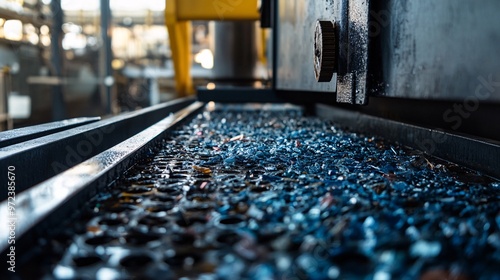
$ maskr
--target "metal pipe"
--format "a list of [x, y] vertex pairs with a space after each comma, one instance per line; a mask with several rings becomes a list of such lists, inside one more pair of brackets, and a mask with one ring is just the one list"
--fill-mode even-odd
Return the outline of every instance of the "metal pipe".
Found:
[[112, 104], [111, 89], [114, 83], [111, 64], [112, 60], [111, 37], [111, 18], [112, 18], [109, 0], [101, 0], [100, 3], [101, 9], [101, 13], [100, 17], [101, 21], [101, 33], [102, 47], [100, 51], [100, 76], [103, 82], [101, 85], [101, 94], [103, 94], [106, 101], [106, 107], [105, 111], [107, 115], [112, 113]]
[[[62, 44], [62, 37], [63, 33], [62, 28], [64, 15], [61, 6], [61, 0], [52, 0], [50, 4], [53, 16], [53, 24], [51, 32], [51, 53], [52, 75], [59, 78], [62, 77], [63, 66], [62, 53], [63, 55]], [[54, 121], [62, 120], [66, 118], [66, 113], [64, 97], [62, 86], [61, 84], [53, 85], [52, 106], [52, 117]]]

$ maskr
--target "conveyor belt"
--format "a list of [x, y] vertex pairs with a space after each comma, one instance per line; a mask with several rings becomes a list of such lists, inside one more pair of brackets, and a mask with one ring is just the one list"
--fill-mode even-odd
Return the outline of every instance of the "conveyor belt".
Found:
[[170, 133], [155, 152], [146, 154], [107, 188], [96, 195], [82, 208], [77, 217], [67, 221], [57, 236], [43, 240], [41, 244], [50, 244], [41, 258], [35, 258], [29, 263], [50, 278], [109, 279], [166, 279], [184, 277], [192, 279], [443, 279], [492, 279], [500, 276], [500, 184], [492, 179], [449, 163], [426, 157], [422, 153], [372, 137], [347, 132], [328, 122], [312, 117], [304, 117], [300, 109], [288, 107], [272, 106], [267, 108], [227, 107], [202, 112], [190, 122]]

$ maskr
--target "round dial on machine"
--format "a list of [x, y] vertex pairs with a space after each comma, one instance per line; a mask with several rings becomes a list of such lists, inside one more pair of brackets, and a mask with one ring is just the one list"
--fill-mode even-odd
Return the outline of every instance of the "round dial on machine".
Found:
[[337, 68], [337, 40], [335, 23], [331, 21], [317, 21], [315, 28], [314, 43], [314, 69], [316, 80], [319, 82], [330, 82]]

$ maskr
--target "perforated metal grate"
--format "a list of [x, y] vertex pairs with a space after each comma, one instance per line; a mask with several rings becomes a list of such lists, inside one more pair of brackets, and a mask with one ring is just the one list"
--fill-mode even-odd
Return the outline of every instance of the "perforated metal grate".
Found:
[[206, 279], [333, 279], [360, 278], [386, 279], [448, 277], [459, 279], [488, 279], [500, 276], [500, 270], [496, 264], [500, 261], [500, 183], [449, 163], [439, 162], [414, 151], [373, 138], [349, 133], [319, 119], [304, 117], [299, 110], [284, 110], [243, 111], [219, 110], [200, 114], [192, 122], [177, 130], [164, 142], [161, 150], [140, 162], [119, 178], [115, 184], [92, 201], [74, 228], [68, 229], [69, 243], [59, 239], [50, 241], [60, 248], [61, 258], [53, 263], [49, 275], [56, 278], [107, 279], [142, 278], [163, 279], [184, 277]]

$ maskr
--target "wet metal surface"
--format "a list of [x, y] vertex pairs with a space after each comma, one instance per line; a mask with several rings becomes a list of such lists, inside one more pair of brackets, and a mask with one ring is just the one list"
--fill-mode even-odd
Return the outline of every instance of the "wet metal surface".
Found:
[[[190, 104], [195, 100], [188, 98], [184, 98], [117, 116], [98, 122], [88, 124], [9, 146], [0, 148], [0, 169], [7, 170], [8, 166], [15, 164], [16, 169], [22, 172], [17, 172], [16, 183], [16, 191], [21, 192], [58, 174], [135, 135], [149, 126], [163, 119], [167, 115]], [[0, 175], [0, 182], [6, 185], [7, 179], [7, 173]], [[5, 200], [7, 196], [7, 191], [0, 191], [0, 200]]]
[[83, 214], [76, 222], [72, 221], [58, 237], [46, 242], [52, 246], [41, 263], [49, 278], [116, 279], [149, 279], [186, 277], [193, 279], [437, 279], [445, 277], [456, 279], [493, 279], [500, 277], [500, 183], [452, 164], [427, 158], [420, 153], [370, 137], [349, 133], [319, 119], [302, 117], [299, 110], [260, 110], [254, 111], [221, 110], [202, 113], [189, 124], [178, 129], [166, 138], [160, 151], [143, 159], [119, 178], [107, 191], [101, 192], [82, 210]]
[[[94, 196], [96, 189], [90, 187], [95, 181], [95, 184], [105, 185], [116, 178], [117, 174], [113, 173], [121, 169], [117, 167], [122, 163], [122, 170], [131, 164], [126, 162], [133, 159], [132, 156], [170, 127], [184, 118], [194, 110], [200, 109], [201, 103], [196, 103], [183, 110], [171, 115], [140, 133], [76, 166], [44, 182], [16, 195], [15, 203], [16, 223], [16, 236], [22, 236], [34, 243], [40, 232], [50, 232], [55, 225], [60, 224], [62, 217], [66, 218], [72, 215], [67, 213], [59, 214], [55, 211], [73, 211], [78, 210], [78, 205], [83, 205], [89, 197]], [[8, 247], [9, 229], [8, 219], [4, 219], [0, 224], [0, 251], [4, 251]], [[6, 199], [0, 205], [0, 217], [10, 217], [8, 204]], [[27, 234], [35, 226], [35, 233]]]
[[8, 131], [0, 132], [0, 147], [3, 147], [19, 143], [40, 137], [61, 131], [70, 129], [79, 126], [98, 121], [102, 118], [99, 117], [91, 117], [87, 118], [77, 118], [45, 124], [38, 125], [29, 127], [10, 130]]

